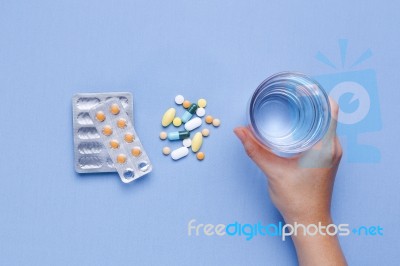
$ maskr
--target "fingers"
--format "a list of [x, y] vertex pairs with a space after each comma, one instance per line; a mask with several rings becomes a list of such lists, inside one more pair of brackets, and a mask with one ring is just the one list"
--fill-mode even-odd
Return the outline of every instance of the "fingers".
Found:
[[331, 111], [331, 119], [329, 128], [324, 138], [326, 139], [333, 140], [336, 136], [337, 123], [339, 108], [338, 104], [330, 97], [329, 98], [330, 105]]
[[336, 135], [337, 121], [338, 117], [339, 107], [335, 101], [331, 98], [329, 98], [331, 110], [331, 119], [329, 128], [327, 132], [323, 138], [311, 149], [303, 153], [299, 161], [299, 166], [307, 168], [331, 168], [336, 158], [340, 159], [342, 152], [341, 148], [340, 143]]
[[239, 127], [234, 129], [235, 134], [239, 138], [242, 143], [247, 154], [265, 173], [269, 172], [272, 166], [279, 158], [274, 154], [268, 150], [263, 147], [255, 138], [250, 130], [246, 127]]

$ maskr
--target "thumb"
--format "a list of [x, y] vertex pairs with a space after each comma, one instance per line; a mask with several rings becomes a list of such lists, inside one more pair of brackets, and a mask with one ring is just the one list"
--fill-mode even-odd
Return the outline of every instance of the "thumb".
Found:
[[239, 139], [242, 143], [247, 154], [264, 172], [269, 172], [274, 162], [278, 157], [272, 153], [261, 145], [255, 138], [250, 130], [246, 127], [239, 127], [234, 129], [234, 132]]

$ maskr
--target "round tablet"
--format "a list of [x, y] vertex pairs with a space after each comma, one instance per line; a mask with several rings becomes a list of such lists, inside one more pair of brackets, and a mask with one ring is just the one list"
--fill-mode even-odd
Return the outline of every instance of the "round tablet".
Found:
[[124, 137], [124, 140], [128, 143], [132, 143], [134, 140], [135, 139], [133, 134], [129, 133], [126, 133]]
[[209, 130], [210, 129], [204, 128], [201, 132], [204, 137], [210, 136], [209, 135]]
[[163, 131], [159, 133], [161, 134], [159, 136], [161, 140], [165, 140], [167, 137], [167, 133]]
[[202, 152], [198, 152], [196, 155], [197, 159], [201, 161], [202, 160], [205, 158], [205, 154]]
[[209, 116], [206, 116], [205, 121], [207, 124], [211, 124], [213, 121], [213, 117], [211, 115], [207, 115]]
[[141, 149], [138, 147], [134, 147], [131, 151], [132, 155], [136, 157], [140, 156], [141, 152]]
[[204, 99], [199, 99], [198, 102], [198, 106], [202, 108], [203, 108], [207, 105], [207, 101]]
[[221, 123], [219, 119], [213, 119], [212, 124], [214, 125], [212, 126], [219, 127]]
[[115, 104], [115, 103], [111, 105], [110, 108], [110, 113], [114, 114], [115, 115], [119, 114], [120, 110], [119, 106], [117, 105], [119, 104]]
[[180, 117], [175, 117], [173, 120], [173, 125], [176, 127], [178, 127], [182, 125], [182, 121]]
[[124, 164], [126, 161], [126, 155], [122, 154], [118, 154], [120, 155], [117, 155], [117, 159], [116, 159], [119, 164]]
[[188, 148], [191, 146], [192, 142], [190, 138], [187, 138], [183, 140], [183, 146], [187, 147]]
[[99, 122], [103, 122], [106, 118], [105, 114], [101, 111], [99, 111], [98, 113], [97, 111], [95, 118], [96, 116], [96, 118]]
[[117, 120], [117, 126], [120, 128], [125, 128], [127, 125], [127, 121], [125, 119], [121, 118]]
[[107, 126], [104, 127], [102, 131], [103, 134], [107, 136], [110, 136], [113, 132], [111, 127], [107, 125]]
[[197, 108], [196, 113], [197, 116], [202, 117], [205, 115], [205, 109], [203, 108]]
[[119, 142], [116, 140], [111, 140], [109, 143], [109, 144], [112, 149], [118, 149], [119, 147]]
[[166, 146], [166, 148], [165, 146], [162, 150], [162, 153], [165, 155], [169, 155], [171, 151], [171, 149], [170, 148]]
[[175, 98], [175, 103], [179, 105], [181, 105], [184, 101], [184, 97], [181, 95], [177, 95]]
[[187, 109], [188, 108], [189, 108], [191, 104], [190, 101], [186, 100], [185, 100], [182, 105], [183, 105], [183, 107]]

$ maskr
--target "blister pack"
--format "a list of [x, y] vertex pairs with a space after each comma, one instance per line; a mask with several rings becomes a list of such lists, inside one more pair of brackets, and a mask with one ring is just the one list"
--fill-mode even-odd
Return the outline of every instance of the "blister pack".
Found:
[[113, 92], [109, 93], [81, 93], [74, 95], [72, 99], [73, 115], [74, 144], [75, 166], [76, 173], [116, 172], [113, 162], [103, 144], [99, 134], [89, 114], [89, 110], [95, 106], [102, 103], [111, 98], [117, 98], [121, 103], [131, 120], [133, 122], [133, 101], [132, 94], [127, 92]]
[[120, 101], [116, 98], [112, 98], [102, 103], [96, 105], [89, 110], [89, 114], [99, 134], [100, 138], [112, 161], [115, 168], [119, 174], [121, 179], [124, 183], [128, 183], [152, 171], [152, 166], [148, 157], [138, 137], [131, 121], [124, 109]]

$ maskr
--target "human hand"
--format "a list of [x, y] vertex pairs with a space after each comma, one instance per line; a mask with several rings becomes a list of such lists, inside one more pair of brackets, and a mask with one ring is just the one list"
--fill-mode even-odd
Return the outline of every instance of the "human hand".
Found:
[[[342, 154], [342, 149], [339, 141], [336, 135], [336, 130], [338, 111], [338, 105], [330, 98], [331, 112], [332, 117], [330, 126], [324, 138], [310, 150], [292, 158], [283, 158], [276, 155], [259, 143], [254, 136], [249, 128], [245, 127], [238, 127], [234, 131], [243, 144], [246, 152], [249, 156], [267, 176], [269, 193], [273, 202], [287, 223], [292, 224], [296, 222], [304, 225], [321, 223], [326, 225], [332, 223], [330, 208], [333, 187], [335, 177]], [[318, 256], [325, 253], [321, 248], [321, 241], [309, 241], [307, 238], [293, 237], [301, 264], [310, 262], [314, 263], [319, 262], [314, 256]], [[336, 255], [345, 265], [345, 261], [336, 238], [328, 238], [323, 239], [323, 245], [337, 250]], [[324, 251], [332, 253], [330, 249]], [[318, 247], [314, 246], [318, 242]]]

